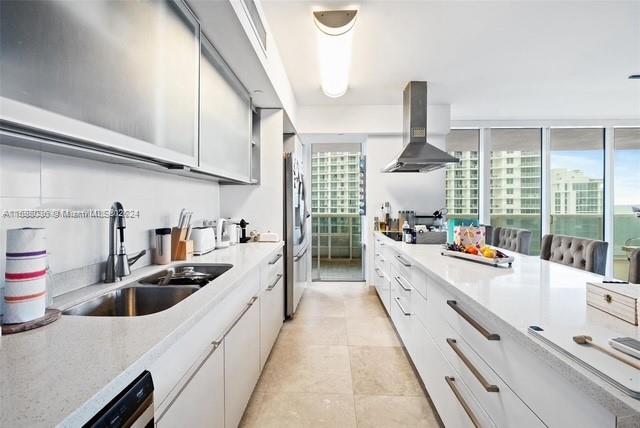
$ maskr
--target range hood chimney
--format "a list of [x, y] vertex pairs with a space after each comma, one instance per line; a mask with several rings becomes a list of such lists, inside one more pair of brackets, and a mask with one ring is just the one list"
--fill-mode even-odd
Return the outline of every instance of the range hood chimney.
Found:
[[381, 172], [426, 172], [445, 167], [448, 163], [457, 163], [459, 160], [427, 142], [427, 81], [410, 81], [403, 91], [403, 149], [392, 161], [383, 168]]

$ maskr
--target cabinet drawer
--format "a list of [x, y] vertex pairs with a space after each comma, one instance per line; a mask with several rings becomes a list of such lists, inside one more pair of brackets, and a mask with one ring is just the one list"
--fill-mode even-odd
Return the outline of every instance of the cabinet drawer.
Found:
[[483, 427], [495, 426], [495, 424], [478, 403], [467, 386], [457, 376], [455, 371], [447, 361], [432, 340], [431, 336], [416, 318], [414, 326], [417, 330], [414, 356], [411, 357], [424, 383], [428, 393], [437, 410], [440, 417], [447, 428], [470, 427], [478, 426]]
[[[531, 339], [523, 338], [518, 341], [506, 331], [502, 330], [491, 321], [481, 316], [468, 304], [463, 303], [437, 284], [433, 283], [429, 290], [430, 297], [426, 319], [441, 317], [449, 326], [449, 330], [468, 346], [515, 394], [521, 400], [548, 426], [615, 427], [615, 418], [611, 413], [564, 378], [562, 374], [554, 370], [527, 348], [528, 344], [520, 342]], [[554, 397], [563, 397], [563, 406], [559, 408]], [[554, 394], [544, 393], [551, 388]], [[440, 343], [445, 343], [439, 336]]]
[[428, 275], [422, 270], [410, 262], [406, 256], [399, 252], [393, 251], [390, 257], [393, 259], [393, 265], [397, 270], [397, 274], [403, 278], [405, 283], [407, 283], [412, 287], [416, 289], [422, 296], [427, 297], [427, 290], [429, 282], [431, 281]]
[[516, 426], [524, 428], [531, 427], [544, 427], [543, 423], [515, 394], [480, 357], [476, 354], [466, 342], [459, 337], [447, 337], [443, 343], [436, 344], [442, 350], [445, 357], [453, 367], [459, 376], [476, 398], [482, 407], [499, 427], [509, 427]]
[[284, 262], [283, 254], [283, 250], [279, 249], [277, 252], [272, 255], [272, 257], [265, 262], [261, 269], [260, 282], [261, 280], [261, 289], [266, 289], [271, 283], [272, 285], [275, 279], [276, 279], [278, 274], [283, 274]]
[[387, 276], [381, 268], [375, 266], [374, 271], [374, 284], [376, 291], [386, 310], [388, 314], [390, 310], [389, 304], [390, 302], [390, 287]]
[[282, 327], [284, 316], [284, 278], [276, 276], [275, 282], [267, 286], [260, 299], [260, 346], [261, 350], [260, 361], [260, 367], [263, 368]]

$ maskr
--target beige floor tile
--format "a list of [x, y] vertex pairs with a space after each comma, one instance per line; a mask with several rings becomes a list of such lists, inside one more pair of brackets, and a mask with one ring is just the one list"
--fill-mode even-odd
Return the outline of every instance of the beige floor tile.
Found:
[[348, 344], [352, 346], [394, 346], [396, 347], [403, 346], [395, 331], [389, 318], [385, 317], [373, 317], [371, 318], [346, 318]]
[[306, 290], [295, 314], [294, 319], [302, 317], [345, 317], [345, 307], [343, 295], [328, 296], [311, 290]]
[[367, 295], [364, 296], [351, 298], [347, 298], [344, 303], [346, 316], [356, 318], [360, 317], [362, 318], [385, 317], [386, 313], [380, 301], [377, 296]]
[[439, 427], [437, 420], [426, 398], [427, 397], [377, 396], [359, 396], [355, 395], [355, 402], [358, 428], [435, 428]]
[[367, 296], [376, 296], [376, 292], [374, 287], [370, 286], [365, 283], [343, 283], [341, 290], [345, 298]]
[[297, 317], [293, 321], [285, 323], [278, 338], [279, 342], [289, 344], [297, 344], [298, 346], [319, 345], [347, 345], [347, 326], [345, 317]]
[[257, 387], [259, 390], [273, 392], [303, 392], [326, 393], [352, 393], [352, 385], [348, 346], [327, 346], [321, 345], [299, 346], [295, 344], [277, 342], [265, 367]]
[[248, 423], [241, 426], [246, 427], [275, 428], [331, 428], [338, 427], [343, 428], [356, 427], [356, 422], [353, 396], [349, 394], [323, 394], [301, 393], [264, 393], [259, 415]]
[[391, 395], [424, 396], [423, 392], [415, 374], [402, 348], [398, 347], [356, 347], [349, 347], [354, 393], [366, 395]]

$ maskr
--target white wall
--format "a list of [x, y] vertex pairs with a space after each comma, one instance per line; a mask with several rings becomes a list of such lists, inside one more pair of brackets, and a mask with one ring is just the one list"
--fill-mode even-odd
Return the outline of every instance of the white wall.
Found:
[[283, 111], [279, 109], [267, 109], [261, 111], [260, 135], [261, 153], [261, 180], [259, 185], [221, 185], [220, 189], [221, 207], [222, 217], [243, 218], [250, 223], [248, 230], [268, 231], [277, 232], [282, 239], [283, 233]]
[[[219, 183], [156, 172], [125, 166], [0, 145], [0, 213], [8, 213], [16, 209], [108, 209], [114, 201], [120, 201], [127, 210], [139, 210], [139, 218], [128, 218], [125, 234], [127, 252], [131, 254], [151, 247], [153, 228], [175, 226], [181, 207], [194, 211], [194, 219], [215, 218], [219, 216]], [[10, 218], [0, 219], [0, 254], [5, 254], [6, 229], [31, 226], [47, 228], [47, 245], [50, 267], [55, 279], [60, 273], [80, 269], [77, 275], [65, 276], [65, 281], [57, 281], [54, 285], [54, 295], [91, 283], [91, 274], [83, 275], [82, 268], [93, 266], [93, 271], [97, 270], [96, 264], [106, 261], [108, 250], [108, 218], [64, 218], [42, 220]], [[133, 267], [137, 267], [150, 263], [148, 255]], [[4, 258], [0, 264], [0, 276], [4, 277]]]
[[[381, 205], [386, 201], [390, 201], [392, 216], [396, 217], [399, 210], [413, 210], [420, 214], [429, 214], [436, 210], [445, 206], [445, 168], [427, 173], [382, 173], [381, 170], [402, 147], [402, 136], [370, 136], [365, 143], [365, 149], [367, 166], [366, 179], [366, 200], [367, 206], [366, 227], [367, 233], [364, 239], [366, 243], [366, 264], [368, 273], [367, 280], [373, 280], [373, 255], [371, 238], [374, 226], [373, 218], [378, 215]], [[444, 136], [430, 136], [429, 142], [440, 147], [444, 146]]]

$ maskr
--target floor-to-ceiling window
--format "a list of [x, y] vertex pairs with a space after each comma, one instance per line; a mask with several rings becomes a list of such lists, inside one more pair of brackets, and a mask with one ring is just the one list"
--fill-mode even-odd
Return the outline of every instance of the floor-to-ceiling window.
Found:
[[550, 229], [551, 233], [595, 239], [604, 240], [604, 129], [598, 128], [561, 128], [551, 129], [550, 138]]
[[446, 150], [461, 161], [456, 164], [448, 164], [446, 172], [446, 206], [448, 210], [449, 225], [454, 227], [461, 224], [469, 224], [478, 220], [479, 194], [479, 129], [454, 129], [446, 136]]
[[625, 281], [628, 277], [629, 264], [628, 259], [630, 252], [640, 247], [640, 128], [617, 128], [614, 133], [614, 147], [615, 151], [614, 160], [614, 249], [614, 276]]
[[362, 281], [364, 273], [362, 259], [361, 220], [364, 211], [364, 160], [361, 154], [361, 144], [314, 144], [312, 158], [312, 247], [313, 261], [312, 276], [313, 280], [330, 281]]
[[490, 194], [490, 204], [491, 226], [498, 227], [520, 228], [532, 231], [530, 254], [539, 254], [540, 248], [541, 222], [541, 129], [528, 129], [491, 129]]

